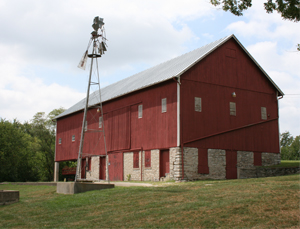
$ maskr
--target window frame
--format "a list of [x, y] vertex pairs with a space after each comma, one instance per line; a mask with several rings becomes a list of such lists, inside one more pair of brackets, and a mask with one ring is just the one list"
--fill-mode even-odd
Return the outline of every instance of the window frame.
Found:
[[133, 151], [133, 168], [135, 169], [139, 169], [139, 151], [135, 151], [134, 153]]
[[75, 142], [75, 135], [72, 135], [72, 142]]
[[101, 115], [99, 118], [99, 124], [98, 126], [101, 130], [103, 127], [103, 118]]
[[194, 107], [196, 112], [202, 112], [202, 98], [200, 97], [194, 97], [194, 103], [195, 107]]
[[229, 104], [230, 112], [231, 117], [232, 116], [236, 116], [236, 103], [234, 102], [230, 102]]
[[261, 119], [263, 120], [267, 120], [267, 108], [265, 107], [261, 107]]
[[162, 98], [161, 101], [161, 109], [162, 107], [161, 112], [162, 113], [166, 113], [167, 111], [167, 98]]
[[141, 104], [139, 105], [138, 106], [138, 117], [139, 119], [143, 117], [143, 105]]

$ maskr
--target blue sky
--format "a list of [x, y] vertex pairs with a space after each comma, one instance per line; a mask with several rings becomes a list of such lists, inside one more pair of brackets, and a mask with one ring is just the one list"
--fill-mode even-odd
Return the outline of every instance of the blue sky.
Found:
[[280, 128], [281, 132], [288, 130], [295, 136], [300, 134], [300, 52], [296, 52], [296, 44], [300, 42], [300, 34], [299, 23], [282, 20], [279, 14], [267, 14], [263, 8], [263, 1], [255, 0], [253, 7], [245, 12], [243, 16], [237, 17], [211, 5], [208, 0], [187, 0], [183, 2], [178, 0], [150, 1], [137, 0], [133, 1], [109, 0], [111, 1], [47, 0], [40, 1], [32, 0], [0, 0], [0, 81], [0, 117], [10, 120], [16, 118], [21, 121], [31, 120], [35, 113], [42, 111], [47, 113], [56, 108], [63, 107], [68, 108], [86, 96], [86, 92], [88, 71], [76, 68], [86, 48], [92, 29], [91, 25], [94, 17], [99, 16], [104, 18], [107, 37], [108, 51], [99, 61], [100, 75], [102, 87], [124, 78], [228, 35], [234, 34], [286, 95], [280, 102]]

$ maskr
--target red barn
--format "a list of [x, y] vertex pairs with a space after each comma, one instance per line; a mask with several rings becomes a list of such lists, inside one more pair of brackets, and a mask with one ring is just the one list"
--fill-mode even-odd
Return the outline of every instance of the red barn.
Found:
[[[284, 95], [283, 93], [234, 35], [231, 35], [127, 78], [106, 87], [101, 90], [103, 105], [103, 120], [94, 108], [88, 114], [87, 123], [88, 129], [100, 129], [105, 127], [108, 157], [105, 157], [104, 145], [99, 143], [100, 133], [86, 134], [83, 151], [87, 155], [82, 164], [88, 163], [87, 171], [83, 171], [87, 178], [100, 179], [106, 179], [107, 169], [111, 180], [146, 180], [158, 180], [162, 177], [176, 180], [187, 179], [232, 179], [242, 177], [240, 169], [263, 165], [279, 164], [280, 160], [278, 99]], [[59, 161], [77, 160], [85, 99], [73, 106], [57, 117], [57, 132], [55, 164], [57, 169]], [[91, 95], [90, 106], [97, 105], [97, 92]], [[109, 169], [104, 165], [109, 161]]]

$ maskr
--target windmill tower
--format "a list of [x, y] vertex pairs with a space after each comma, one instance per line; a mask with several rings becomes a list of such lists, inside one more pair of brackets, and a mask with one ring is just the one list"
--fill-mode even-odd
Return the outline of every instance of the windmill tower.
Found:
[[[100, 132], [100, 136], [97, 144], [99, 143], [101, 138], [103, 141], [106, 158], [106, 167], [107, 179], [109, 183], [108, 160], [106, 144], [105, 135], [103, 113], [102, 105], [100, 84], [98, 64], [98, 59], [107, 51], [106, 46], [106, 40], [104, 26], [103, 18], [99, 18], [98, 16], [94, 18], [94, 22], [92, 26], [94, 30], [91, 34], [91, 37], [88, 44], [87, 49], [84, 54], [78, 66], [81, 69], [85, 70], [88, 58], [92, 59], [91, 60], [86, 98], [83, 118], [79, 150], [78, 154], [77, 167], [76, 172], [75, 181], [87, 181], [86, 177], [79, 177], [80, 174], [84, 172], [86, 174], [82, 169], [86, 170], [86, 166], [83, 167], [81, 166], [84, 158], [88, 156], [92, 156], [94, 152], [88, 152], [90, 153], [83, 152], [84, 141], [85, 133], [89, 132], [93, 133]], [[100, 113], [99, 121], [102, 120], [102, 129], [88, 129], [87, 122], [87, 116], [90, 109], [97, 109], [97, 112]], [[99, 93], [93, 93], [93, 95], [98, 95], [98, 99], [97, 103], [94, 102], [96, 98], [93, 98], [93, 104], [89, 104], [91, 87], [96, 87]], [[89, 55], [89, 50], [92, 45], [91, 52]]]

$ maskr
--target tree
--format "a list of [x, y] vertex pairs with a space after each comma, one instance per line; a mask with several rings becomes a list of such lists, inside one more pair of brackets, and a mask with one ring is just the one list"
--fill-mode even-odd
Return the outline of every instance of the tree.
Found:
[[280, 138], [281, 150], [281, 159], [286, 160], [300, 160], [300, 135], [295, 137], [295, 139], [288, 131], [281, 134]]
[[37, 158], [39, 161], [40, 170], [40, 175], [41, 179], [49, 181], [53, 179], [53, 172], [55, 148], [56, 123], [56, 121], [52, 119], [61, 113], [66, 109], [62, 108], [52, 110], [47, 116], [44, 112], [39, 112], [35, 114], [31, 122], [31, 130], [29, 131], [31, 135], [39, 140], [39, 149], [37, 154]]
[[35, 152], [38, 146], [37, 139], [33, 138], [29, 134], [24, 132], [22, 124], [15, 120], [12, 122], [2, 119], [0, 121], [0, 182], [5, 181], [34, 181], [38, 179], [38, 172], [36, 167]]
[[[268, 1], [264, 3], [264, 7], [267, 13], [272, 13], [276, 11], [280, 14], [283, 19], [292, 20], [290, 21], [298, 22], [300, 19], [300, 0], [268, 0]], [[222, 5], [222, 9], [225, 11], [229, 11], [235, 15], [237, 16], [241, 16], [243, 15], [243, 11], [247, 9], [252, 6], [252, 0], [210, 0], [211, 4], [215, 6], [217, 6]]]

